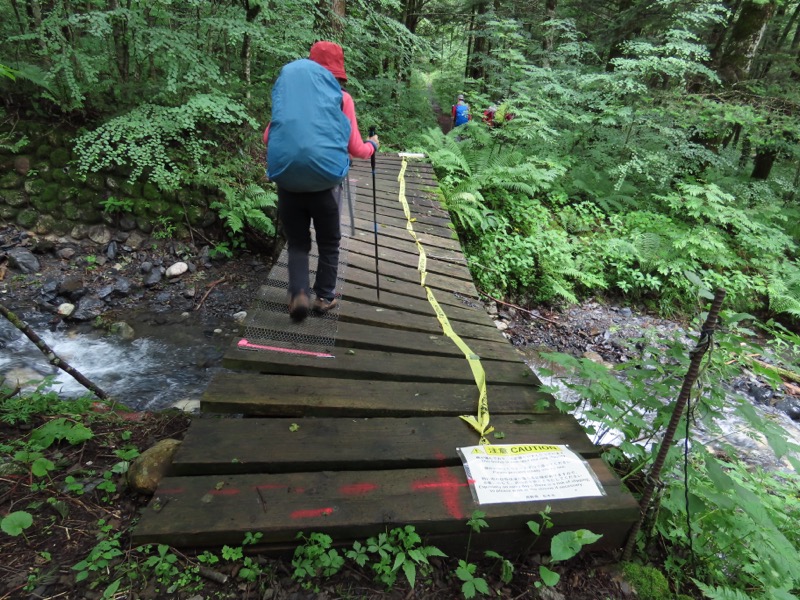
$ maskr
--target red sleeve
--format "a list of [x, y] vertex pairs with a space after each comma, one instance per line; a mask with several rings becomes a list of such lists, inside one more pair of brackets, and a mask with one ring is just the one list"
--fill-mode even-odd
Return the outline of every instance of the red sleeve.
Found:
[[451, 114], [452, 118], [455, 118], [456, 114], [456, 105], [453, 105], [451, 110]]
[[268, 139], [270, 124], [268, 124], [264, 132], [263, 137], [263, 141], [265, 145], [268, 143]]
[[355, 110], [354, 102], [349, 93], [343, 90], [343, 95], [342, 110], [349, 120], [351, 125], [351, 131], [348, 146], [348, 151], [350, 155], [357, 158], [366, 159], [371, 157], [376, 150], [372, 143], [363, 141], [358, 126]]

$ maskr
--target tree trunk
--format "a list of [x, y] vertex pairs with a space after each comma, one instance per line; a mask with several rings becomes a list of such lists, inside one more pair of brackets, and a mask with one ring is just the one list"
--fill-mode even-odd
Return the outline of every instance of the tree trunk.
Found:
[[614, 35], [606, 65], [606, 71], [611, 72], [614, 70], [613, 59], [623, 56], [623, 43], [639, 34], [642, 28], [639, 24], [633, 25], [638, 22], [629, 15], [624, 14], [630, 11], [634, 10], [634, 0], [619, 0], [618, 5], [618, 16], [620, 23], [615, 29]]
[[317, 12], [314, 29], [319, 33], [321, 37], [332, 37], [335, 41], [340, 41], [344, 30], [344, 19], [346, 12], [346, 4], [345, 0], [317, 0]]
[[[544, 52], [543, 65], [544, 68], [549, 69], [550, 65], [549, 55], [553, 51], [554, 45], [554, 33], [552, 28], [545, 33], [542, 43], [542, 48]], [[549, 21], [555, 18], [555, 16], [557, 5], [557, 0], [546, 0], [545, 5], [545, 20]]]
[[739, 16], [734, 24], [730, 34], [730, 38], [720, 59], [719, 73], [724, 83], [734, 84], [748, 77], [756, 51], [764, 34], [766, 27], [776, 8], [775, 0], [770, 1], [764, 4], [759, 4], [754, 0], [746, 0], [743, 5]]
[[754, 167], [750, 177], [753, 179], [766, 180], [769, 176], [777, 156], [777, 150], [770, 148], [760, 148], [756, 153], [754, 160]]
[[487, 53], [487, 40], [485, 36], [485, 27], [482, 17], [487, 11], [487, 2], [481, 2], [476, 4], [476, 17], [473, 22], [473, 27], [472, 34], [473, 40], [472, 51], [469, 57], [467, 72], [469, 77], [480, 81], [485, 75], [485, 67], [483, 63]]
[[[774, 46], [769, 49], [773, 52], [780, 52], [780, 49], [785, 45], [788, 35], [800, 16], [800, 5], [799, 3], [784, 27]], [[765, 77], [769, 72], [773, 63], [773, 59], [770, 58], [763, 68], [760, 77]]]
[[[125, 19], [116, 15], [111, 18], [114, 44], [116, 66], [121, 82], [127, 82], [129, 75], [129, 50], [127, 34], [127, 23]], [[109, 11], [116, 12], [120, 8], [118, 0], [109, 0], [108, 5]]]
[[[249, 32], [246, 32], [243, 38], [241, 54], [243, 79], [244, 79], [246, 90], [246, 98], [250, 98], [251, 94], [250, 90], [251, 80], [251, 66], [252, 40]], [[249, 0], [244, 0], [244, 6], [246, 13], [246, 21], [249, 25], [253, 23], [260, 13], [261, 9], [261, 4], [250, 4]]]

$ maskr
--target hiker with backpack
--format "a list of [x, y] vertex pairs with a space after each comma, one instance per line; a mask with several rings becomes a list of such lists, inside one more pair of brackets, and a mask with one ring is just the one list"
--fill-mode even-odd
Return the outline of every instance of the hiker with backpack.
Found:
[[453, 128], [463, 125], [469, 122], [472, 118], [469, 105], [465, 102], [463, 93], [457, 96], [457, 102], [452, 108]]
[[[294, 322], [302, 322], [310, 311], [323, 315], [338, 305], [335, 295], [341, 238], [339, 208], [343, 181], [349, 169], [350, 157], [369, 159], [379, 149], [378, 135], [372, 135], [364, 142], [359, 132], [353, 98], [340, 86], [347, 81], [342, 47], [330, 41], [319, 41], [311, 47], [308, 59], [296, 60], [284, 66], [272, 90], [272, 119], [264, 133], [264, 141], [267, 147], [267, 176], [278, 185], [278, 212], [287, 239], [289, 282], [289, 315]], [[310, 288], [309, 255], [311, 247], [310, 225], [313, 221], [319, 257], [314, 285]], [[312, 288], [316, 299], [310, 303]]]

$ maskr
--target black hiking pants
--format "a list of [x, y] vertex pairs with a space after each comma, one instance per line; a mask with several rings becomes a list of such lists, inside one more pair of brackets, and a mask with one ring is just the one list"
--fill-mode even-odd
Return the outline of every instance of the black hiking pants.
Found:
[[278, 188], [278, 210], [287, 240], [288, 256], [289, 288], [290, 298], [295, 297], [301, 290], [310, 296], [309, 253], [311, 249], [311, 236], [310, 227], [313, 222], [318, 252], [318, 257], [315, 280], [313, 290], [317, 297], [332, 300], [335, 294], [339, 257], [339, 246], [341, 237], [339, 208], [342, 189], [339, 185], [333, 188], [319, 192], [298, 193]]

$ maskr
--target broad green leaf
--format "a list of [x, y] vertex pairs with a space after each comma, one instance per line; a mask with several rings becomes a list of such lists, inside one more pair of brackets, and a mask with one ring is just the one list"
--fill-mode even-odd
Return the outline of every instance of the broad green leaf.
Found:
[[540, 564], [539, 570], [539, 574], [544, 584], [551, 587], [557, 585], [560, 579], [560, 575], [544, 566]]
[[0, 521], [0, 529], [13, 537], [19, 536], [22, 532], [33, 524], [33, 518], [31, 514], [24, 511], [16, 511], [11, 513]]

